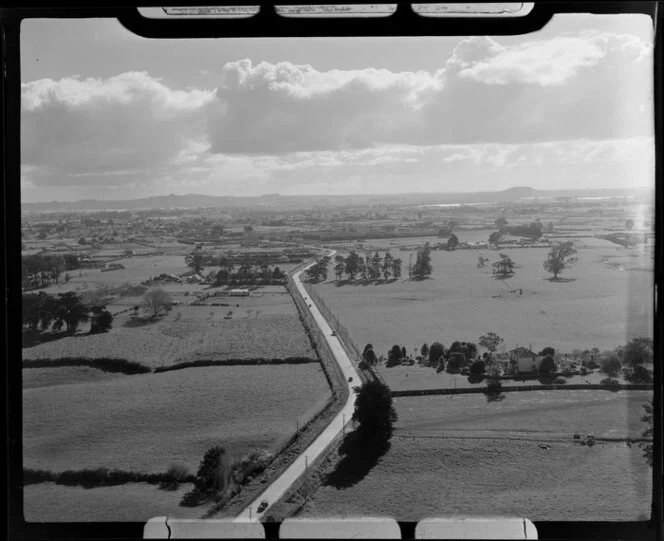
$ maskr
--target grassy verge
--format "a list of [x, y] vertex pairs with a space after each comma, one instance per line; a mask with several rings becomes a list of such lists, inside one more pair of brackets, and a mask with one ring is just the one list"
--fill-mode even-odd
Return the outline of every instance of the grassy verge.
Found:
[[349, 393], [344, 376], [324, 337], [313, 319], [290, 277], [287, 288], [293, 298], [299, 312], [300, 319], [319, 359], [333, 396], [320, 411], [276, 452], [273, 459], [263, 472], [240, 487], [236, 487], [228, 496], [207, 511], [205, 519], [222, 512], [226, 516], [233, 516], [238, 514], [248, 505], [275, 479], [284, 472], [301, 453], [319, 436], [341, 409], [348, 399]]
[[339, 460], [338, 451], [343, 439], [339, 434], [328, 447], [309, 467], [308, 471], [301, 475], [278, 501], [271, 505], [263, 517], [263, 522], [281, 522], [289, 517], [296, 516], [305, 505], [310, 496], [314, 494], [323, 483], [329, 471], [331, 471]]
[[53, 359], [49, 358], [23, 359], [23, 369], [32, 368], [46, 368], [61, 367], [88, 366], [105, 372], [130, 374], [139, 374], [153, 372], [150, 368], [137, 362], [119, 358], [111, 358], [103, 357], [99, 358], [79, 357], [63, 357]]
[[196, 367], [221, 366], [233, 366], [264, 365], [299, 364], [318, 363], [318, 360], [308, 357], [287, 357], [285, 358], [258, 358], [238, 359], [216, 360], [203, 360], [177, 363], [173, 365], [160, 367], [155, 368], [154, 372], [157, 373]]

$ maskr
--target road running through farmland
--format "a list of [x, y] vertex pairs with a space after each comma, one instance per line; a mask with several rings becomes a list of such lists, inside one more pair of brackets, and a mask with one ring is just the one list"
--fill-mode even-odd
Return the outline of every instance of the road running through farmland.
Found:
[[[352, 418], [355, 402], [355, 394], [351, 388], [360, 383], [360, 376], [337, 336], [331, 336], [332, 329], [308, 294], [300, 280], [300, 275], [316, 262], [312, 263], [293, 275], [297, 291], [302, 297], [326, 340], [343, 374], [349, 390], [349, 397], [343, 408], [323, 431], [281, 475], [236, 517], [234, 521], [259, 521], [268, 508], [258, 512], [259, 505], [264, 501], [268, 501], [268, 507], [278, 501], [298, 478], [304, 473], [306, 468], [316, 460], [342, 431], [344, 427], [344, 423], [348, 424]], [[331, 251], [328, 255], [332, 257], [337, 252]]]

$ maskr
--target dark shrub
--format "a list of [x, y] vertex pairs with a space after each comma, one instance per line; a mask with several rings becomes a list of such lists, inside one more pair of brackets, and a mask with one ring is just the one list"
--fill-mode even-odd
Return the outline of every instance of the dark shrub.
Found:
[[484, 374], [486, 371], [486, 367], [484, 361], [480, 360], [476, 360], [470, 367], [470, 373], [474, 375]]
[[458, 351], [450, 353], [447, 363], [447, 373], [456, 373], [460, 372], [461, 368], [466, 365], [466, 357], [461, 351]]
[[206, 451], [196, 475], [196, 485], [198, 489], [205, 493], [209, 493], [223, 489], [227, 486], [230, 473], [230, 469], [228, 466], [228, 459], [225, 448], [221, 446], [215, 446]]
[[619, 386], [620, 384], [617, 380], [610, 378], [605, 378], [600, 381], [601, 386], [602, 385]]
[[546, 376], [552, 374], [556, 371], [556, 367], [555, 362], [552, 356], [548, 355], [543, 358], [540, 364], [539, 369], [539, 374]]
[[555, 377], [554, 383], [557, 384], [563, 384], [567, 383], [567, 379], [564, 377], [560, 376], [556, 378]]
[[633, 370], [631, 374], [627, 379], [632, 383], [652, 383], [653, 379], [651, 372], [644, 367], [645, 366], [637, 365]]

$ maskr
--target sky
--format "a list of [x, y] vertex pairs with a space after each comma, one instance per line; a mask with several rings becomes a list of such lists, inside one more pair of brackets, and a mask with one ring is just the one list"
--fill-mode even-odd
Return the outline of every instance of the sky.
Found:
[[151, 40], [135, 36], [114, 20], [26, 20], [21, 26], [21, 189], [23, 202], [131, 199], [156, 195], [198, 193], [211, 195], [332, 194], [493, 191], [521, 185], [544, 189], [654, 186], [654, 145], [652, 71], [652, 23], [645, 15], [559, 15], [539, 32], [522, 36], [470, 37]]

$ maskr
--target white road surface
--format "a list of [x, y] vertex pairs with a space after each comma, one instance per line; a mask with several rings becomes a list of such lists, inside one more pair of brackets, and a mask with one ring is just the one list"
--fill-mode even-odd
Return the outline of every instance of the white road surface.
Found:
[[[327, 342], [334, 356], [342, 371], [349, 390], [349, 397], [343, 408], [325, 429], [293, 463], [235, 518], [236, 521], [259, 521], [270, 506], [278, 501], [287, 490], [324, 451], [343, 429], [345, 424], [349, 424], [354, 411], [355, 395], [352, 388], [361, 383], [359, 374], [340, 342], [338, 337], [331, 335], [332, 329], [306, 291], [300, 280], [300, 275], [315, 262], [293, 275], [296, 286], [306, 305], [311, 305], [309, 309]], [[262, 501], [268, 501], [268, 508], [259, 513], [257, 509]], [[333, 251], [328, 255], [333, 256], [335, 252]]]

